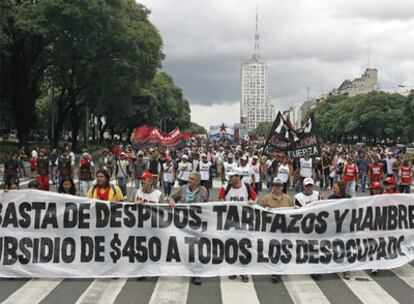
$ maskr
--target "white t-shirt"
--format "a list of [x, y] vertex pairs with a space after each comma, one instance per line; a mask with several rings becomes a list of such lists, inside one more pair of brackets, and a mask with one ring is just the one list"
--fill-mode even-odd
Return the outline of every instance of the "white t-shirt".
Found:
[[155, 189], [150, 193], [145, 193], [142, 191], [142, 187], [136, 191], [136, 192], [134, 200], [137, 204], [137, 202], [150, 203], [165, 203], [162, 201], [162, 192], [159, 190]]
[[277, 176], [283, 180], [283, 183], [287, 183], [289, 178], [290, 173], [290, 169], [288, 164], [285, 165], [281, 164], [280, 165], [278, 169]]
[[199, 161], [199, 170], [201, 178], [202, 181], [206, 181], [210, 179], [210, 168], [212, 164], [208, 161], [209, 162], [205, 163], [201, 161], [200, 163]]
[[225, 178], [228, 182], [229, 180], [229, 175], [228, 175], [233, 169], [237, 167], [237, 164], [233, 162], [232, 163], [228, 163], [227, 161], [225, 162], [224, 162]]
[[[240, 188], [237, 188], [231, 187], [228, 192], [225, 196], [225, 201], [228, 202], [232, 202], [247, 203], [249, 199], [249, 194], [248, 189], [244, 183], [243, 182]], [[225, 192], [226, 189], [226, 186], [223, 186]]]
[[311, 158], [310, 158], [307, 160], [306, 160], [303, 158], [301, 158], [300, 161], [300, 176], [303, 177], [312, 177], [312, 162], [313, 162]]
[[177, 178], [180, 180], [184, 181], [188, 181], [190, 172], [193, 170], [192, 164], [188, 162], [184, 163], [185, 162], [180, 162], [178, 165], [177, 174]]
[[168, 182], [173, 183], [174, 181], [174, 166], [171, 162], [169, 165], [166, 163], [164, 163], [163, 166], [163, 180], [164, 182]]
[[256, 165], [250, 164], [250, 165], [254, 173], [256, 183], [258, 183], [260, 180], [260, 164], [258, 163], [254, 164]]
[[253, 181], [252, 180], [252, 175], [254, 175], [254, 172], [251, 166], [247, 165], [245, 166], [239, 166], [240, 169], [242, 169], [243, 176], [242, 181], [244, 183], [246, 183], [250, 185]]
[[321, 199], [321, 195], [319, 191], [317, 191], [313, 190], [313, 193], [310, 195], [306, 195], [302, 192], [299, 193], [294, 196], [294, 204], [299, 207], [303, 207], [310, 203], [317, 201]]

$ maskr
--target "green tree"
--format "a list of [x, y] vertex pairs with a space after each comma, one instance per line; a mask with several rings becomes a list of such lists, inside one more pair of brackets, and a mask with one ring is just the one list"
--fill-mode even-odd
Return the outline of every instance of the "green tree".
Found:
[[273, 122], [261, 122], [257, 127], [252, 133], [257, 136], [267, 138], [268, 134], [269, 135], [271, 128], [273, 124]]
[[194, 122], [190, 122], [188, 129], [183, 130], [191, 134], [207, 134], [207, 130], [202, 126], [201, 126]]

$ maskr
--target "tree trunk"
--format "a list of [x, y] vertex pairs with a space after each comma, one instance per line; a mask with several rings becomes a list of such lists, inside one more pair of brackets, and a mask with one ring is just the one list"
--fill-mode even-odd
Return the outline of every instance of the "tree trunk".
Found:
[[70, 119], [72, 134], [71, 142], [72, 146], [72, 151], [77, 152], [78, 150], [78, 140], [77, 138], [79, 134], [79, 127], [80, 121], [79, 116], [78, 109], [76, 105], [76, 96], [71, 96], [70, 99]]

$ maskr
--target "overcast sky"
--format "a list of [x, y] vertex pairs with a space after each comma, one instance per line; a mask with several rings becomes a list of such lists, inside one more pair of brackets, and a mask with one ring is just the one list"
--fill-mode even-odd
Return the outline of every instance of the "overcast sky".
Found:
[[[362, 74], [368, 65], [379, 70], [379, 85], [381, 89], [397, 89], [398, 84], [414, 84], [414, 0], [259, 0], [259, 24], [261, 56], [268, 66], [268, 81], [269, 93], [277, 110], [285, 110], [296, 102], [307, 100], [307, 85], [312, 98], [340, 85], [343, 80], [356, 78]], [[138, 0], [152, 11], [150, 19], [159, 30], [163, 39], [166, 58], [163, 63], [163, 70], [172, 75], [177, 85], [183, 89], [184, 96], [190, 101], [192, 120], [208, 128], [210, 124], [239, 122], [240, 82], [240, 63], [253, 54], [254, 41], [256, 0]]]

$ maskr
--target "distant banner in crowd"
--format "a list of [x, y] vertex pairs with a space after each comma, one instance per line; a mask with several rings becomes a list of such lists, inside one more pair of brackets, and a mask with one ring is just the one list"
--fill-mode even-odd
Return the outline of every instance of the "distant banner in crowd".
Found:
[[170, 148], [181, 148], [185, 147], [187, 139], [191, 136], [185, 132], [181, 132], [179, 128], [174, 129], [171, 133], [166, 133], [154, 127], [143, 126], [133, 130], [131, 137], [131, 141], [134, 148], [139, 149], [150, 147], [159, 146], [164, 146]]
[[290, 124], [286, 122], [281, 113], [279, 112], [274, 122], [264, 147], [264, 154], [271, 154], [275, 152], [284, 152], [288, 157], [297, 158], [303, 157], [307, 153], [311, 156], [320, 156], [321, 153], [316, 123], [313, 116], [310, 117], [304, 127], [298, 130], [294, 130]]
[[37, 190], [18, 190], [0, 194], [0, 277], [65, 277], [69, 278], [92, 277], [179, 276], [219, 276], [235, 274], [296, 274], [327, 273], [366, 269], [388, 269], [402, 266], [414, 259], [414, 195], [402, 194], [361, 197], [352, 199], [320, 201], [301, 209], [286, 209], [266, 210], [261, 207], [238, 203], [214, 203], [178, 205], [173, 209], [166, 205], [149, 204], [143, 205], [120, 203], [110, 203]]
[[230, 140], [230, 141], [234, 140], [235, 132], [235, 130], [234, 125], [226, 124], [222, 123], [221, 125], [214, 125], [210, 126], [209, 135], [209, 140], [215, 141], [224, 140]]

